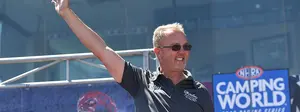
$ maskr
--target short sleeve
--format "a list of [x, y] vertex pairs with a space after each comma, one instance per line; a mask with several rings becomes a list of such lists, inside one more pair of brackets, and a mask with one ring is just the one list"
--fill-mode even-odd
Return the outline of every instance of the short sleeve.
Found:
[[200, 95], [201, 99], [200, 101], [200, 105], [202, 105], [204, 112], [214, 112], [213, 104], [211, 96], [209, 92], [205, 86], [203, 84], [202, 87], [198, 88], [200, 91]]
[[125, 62], [124, 70], [121, 83], [119, 83], [122, 87], [130, 93], [132, 97], [136, 96], [139, 90], [143, 84], [142, 83], [142, 75], [143, 71], [142, 69], [137, 67], [133, 65], [129, 62]]

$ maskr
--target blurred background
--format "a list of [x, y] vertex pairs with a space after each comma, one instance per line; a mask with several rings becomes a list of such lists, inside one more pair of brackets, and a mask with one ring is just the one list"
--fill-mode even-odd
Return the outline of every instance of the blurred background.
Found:
[[[211, 82], [213, 73], [228, 73], [235, 72], [238, 68], [248, 65], [257, 65], [267, 69], [289, 68], [291, 75], [300, 74], [300, 53], [298, 49], [300, 41], [300, 22], [300, 0], [125, 0], [70, 0], [72, 9], [84, 22], [102, 36], [109, 46], [115, 50], [126, 50], [152, 48], [152, 33], [158, 25], [179, 22], [184, 25], [187, 37], [193, 46], [190, 59], [187, 67], [196, 79], [203, 82]], [[0, 0], [0, 54], [1, 58], [8, 57], [13, 57], [62, 54], [71, 53], [84, 53], [89, 52], [79, 41], [71, 31], [61, 17], [56, 13], [50, 0]], [[17, 82], [27, 82], [65, 80], [65, 63], [61, 63], [40, 72], [38, 72]], [[110, 77], [106, 70], [91, 67], [75, 61], [71, 63], [70, 69], [71, 79], [77, 79]], [[46, 63], [28, 63], [24, 64], [16, 64], [0, 65], [0, 79], [3, 81], [27, 71], [45, 64]], [[125, 59], [139, 66], [142, 66], [142, 56], [137, 56], [133, 57], [125, 57]], [[155, 61], [150, 57], [150, 69], [155, 70]], [[89, 59], [85, 61], [100, 63], [97, 59]]]

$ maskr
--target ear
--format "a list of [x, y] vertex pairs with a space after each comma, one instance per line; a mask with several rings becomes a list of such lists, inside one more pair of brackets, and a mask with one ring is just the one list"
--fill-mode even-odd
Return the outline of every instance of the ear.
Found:
[[161, 50], [160, 48], [156, 48], [156, 46], [153, 50], [154, 54], [155, 54], [157, 59], [159, 60], [160, 56]]
[[160, 51], [160, 49], [155, 47], [153, 50], [156, 55], [158, 55]]

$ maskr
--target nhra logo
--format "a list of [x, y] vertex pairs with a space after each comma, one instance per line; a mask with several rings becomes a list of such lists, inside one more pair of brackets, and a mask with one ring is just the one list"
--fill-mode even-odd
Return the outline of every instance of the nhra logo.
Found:
[[245, 80], [254, 79], [260, 77], [263, 73], [263, 69], [259, 67], [255, 66], [246, 66], [241, 68], [236, 71], [236, 75], [237, 77]]

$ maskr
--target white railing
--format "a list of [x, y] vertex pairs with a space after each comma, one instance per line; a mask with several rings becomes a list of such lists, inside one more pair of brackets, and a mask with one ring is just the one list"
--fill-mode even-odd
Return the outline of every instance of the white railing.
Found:
[[[20, 57], [0, 58], [0, 64], [6, 64], [27, 63], [44, 62], [48, 62], [52, 61], [52, 62], [43, 66], [36, 68], [12, 78], [4, 81], [0, 83], [0, 88], [14, 88], [27, 87], [46, 86], [65, 85], [70, 84], [95, 83], [110, 82], [114, 80], [111, 78], [88, 79], [80, 80], [71, 80], [70, 77], [69, 61], [74, 60], [82, 63], [91, 66], [103, 69], [106, 69], [104, 65], [91, 63], [83, 60], [81, 59], [96, 58], [93, 54], [94, 53], [77, 53], [75, 54], [66, 54], [54, 55], [36, 56]], [[62, 81], [57, 81], [37, 82], [32, 82], [16, 84], [8, 84], [20, 79], [37, 72], [64, 61], [66, 61], [66, 80]], [[149, 56], [151, 52], [152, 54], [152, 49], [138, 49], [134, 50], [130, 50], [116, 51], [119, 55], [123, 57], [128, 56], [136, 56], [138, 55], [143, 56], [143, 68], [145, 69], [149, 69]]]

